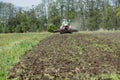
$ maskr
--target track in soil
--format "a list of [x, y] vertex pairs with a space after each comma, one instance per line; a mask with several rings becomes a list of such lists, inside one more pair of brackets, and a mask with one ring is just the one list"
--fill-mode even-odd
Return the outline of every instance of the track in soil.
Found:
[[[24, 54], [18, 63], [14, 65], [14, 67], [9, 71], [8, 75], [8, 79], [12, 79], [23, 80], [29, 79], [27, 80], [62, 80], [66, 79], [71, 80], [88, 80], [91, 78], [89, 77], [98, 76], [102, 74], [112, 74], [110, 73], [120, 74], [120, 40], [120, 33], [109, 33], [111, 34], [103, 33], [99, 33], [95, 34], [91, 33], [92, 34], [84, 33], [76, 33], [74, 34], [67, 34], [59, 35], [61, 34], [56, 34], [46, 39], [41, 42], [35, 47]], [[101, 80], [99, 76], [97, 79], [100, 80]]]

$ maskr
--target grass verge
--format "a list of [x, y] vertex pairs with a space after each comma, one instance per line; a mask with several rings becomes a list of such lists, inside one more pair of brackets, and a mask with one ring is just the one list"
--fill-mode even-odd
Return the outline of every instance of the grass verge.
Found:
[[28, 50], [29, 50], [38, 43], [42, 40], [51, 35], [53, 34], [51, 34], [46, 32], [44, 33], [21, 33], [5, 34], [0, 34], [0, 80], [6, 80], [7, 75], [7, 71], [12, 67], [12, 65], [19, 61], [20, 56], [21, 56]]

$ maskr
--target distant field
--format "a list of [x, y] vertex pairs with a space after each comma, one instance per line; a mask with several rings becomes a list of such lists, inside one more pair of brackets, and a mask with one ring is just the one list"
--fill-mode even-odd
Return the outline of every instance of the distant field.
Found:
[[45, 39], [40, 43], [29, 51], [23, 55], [23, 56], [17, 64], [13, 66], [13, 68], [9, 71], [8, 75], [8, 79], [23, 80], [23, 79], [26, 80], [120, 80], [120, 32], [77, 32], [79, 33], [67, 34], [55, 34]]
[[6, 80], [7, 70], [10, 69], [13, 64], [19, 61], [20, 56], [24, 54], [26, 51], [30, 49], [42, 40], [47, 37], [51, 35], [50, 33], [14, 33], [10, 34], [0, 34], [0, 80]]

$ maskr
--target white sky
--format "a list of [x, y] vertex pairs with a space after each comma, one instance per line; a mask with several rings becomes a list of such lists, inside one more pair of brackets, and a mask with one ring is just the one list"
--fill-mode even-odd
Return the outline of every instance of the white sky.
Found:
[[1, 3], [1, 1], [4, 2], [8, 2], [14, 4], [15, 6], [22, 7], [26, 7], [31, 8], [33, 4], [34, 5], [37, 5], [41, 3], [41, 0], [0, 0]]

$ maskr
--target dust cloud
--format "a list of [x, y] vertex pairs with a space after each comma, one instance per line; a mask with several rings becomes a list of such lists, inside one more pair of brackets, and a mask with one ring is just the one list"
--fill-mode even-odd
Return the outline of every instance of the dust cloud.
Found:
[[72, 28], [74, 29], [81, 30], [81, 23], [79, 19], [76, 19], [72, 21], [71, 24]]

